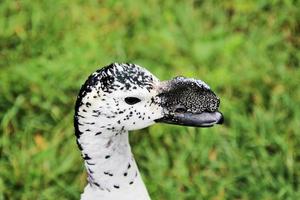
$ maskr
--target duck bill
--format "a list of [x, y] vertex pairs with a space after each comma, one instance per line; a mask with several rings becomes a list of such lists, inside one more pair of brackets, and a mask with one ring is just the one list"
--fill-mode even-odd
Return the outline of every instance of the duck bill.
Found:
[[159, 119], [155, 120], [156, 122], [173, 124], [185, 126], [202, 127], [210, 127], [216, 124], [221, 124], [225, 121], [222, 113], [218, 111], [220, 100], [210, 88], [209, 86], [202, 81], [198, 80], [179, 77], [175, 78], [175, 79], [165, 82], [158, 96], [160, 99], [163, 110], [163, 117]]
[[223, 113], [217, 112], [210, 113], [208, 112], [205, 112], [197, 114], [191, 113], [176, 113], [172, 115], [167, 115], [161, 118], [156, 120], [156, 122], [172, 124], [185, 126], [202, 127], [211, 127], [216, 124], [221, 124], [224, 122], [224, 118], [222, 114]]

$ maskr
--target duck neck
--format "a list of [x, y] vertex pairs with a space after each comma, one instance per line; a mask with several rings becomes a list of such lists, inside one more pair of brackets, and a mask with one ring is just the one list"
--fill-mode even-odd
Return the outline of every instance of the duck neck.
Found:
[[136, 163], [133, 157], [129, 143], [128, 136], [128, 132], [123, 130], [118, 131], [106, 130], [100, 130], [97, 132], [91, 132], [90, 129], [86, 129], [84, 133], [77, 140], [82, 152], [83, 159], [85, 160], [85, 165], [88, 175], [88, 181], [90, 186], [104, 190], [110, 191], [119, 189], [126, 186], [131, 185], [140, 177]]

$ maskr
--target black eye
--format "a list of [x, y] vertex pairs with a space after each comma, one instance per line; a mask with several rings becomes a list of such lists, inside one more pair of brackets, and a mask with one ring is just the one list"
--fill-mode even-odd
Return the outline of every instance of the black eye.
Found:
[[126, 103], [130, 105], [136, 104], [137, 103], [141, 101], [139, 98], [133, 97], [126, 97], [125, 100]]

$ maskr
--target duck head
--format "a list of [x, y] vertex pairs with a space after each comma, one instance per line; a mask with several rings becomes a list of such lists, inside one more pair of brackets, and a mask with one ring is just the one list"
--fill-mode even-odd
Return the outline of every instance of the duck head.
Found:
[[[209, 127], [223, 122], [223, 115], [218, 111], [220, 100], [207, 84], [200, 80], [181, 77], [177, 77], [168, 81], [159, 81], [155, 76], [145, 69], [137, 65], [131, 64], [122, 64], [114, 63], [91, 74], [81, 89], [77, 99], [75, 111], [75, 123], [94, 123], [93, 128], [104, 128], [108, 130], [131, 130], [140, 129], [156, 123], [168, 123], [180, 125], [200, 127]], [[80, 137], [80, 132], [77, 128], [77, 136]]]

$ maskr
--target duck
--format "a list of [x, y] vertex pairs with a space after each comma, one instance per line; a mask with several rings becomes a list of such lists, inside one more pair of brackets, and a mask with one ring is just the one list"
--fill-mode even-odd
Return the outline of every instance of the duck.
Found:
[[136, 64], [124, 63], [113, 63], [101, 68], [90, 75], [82, 86], [76, 99], [74, 119], [74, 125], [77, 144], [81, 152], [87, 174], [87, 184], [80, 198], [82, 200], [149, 200], [151, 199], [143, 181], [129, 143], [129, 131], [145, 128], [156, 123], [165, 123], [184, 126], [203, 127], [211, 127], [217, 124], [222, 124], [224, 120], [223, 114], [219, 110], [220, 99], [210, 88], [204, 81], [179, 76], [167, 81], [161, 81], [146, 69]]

